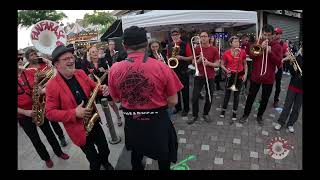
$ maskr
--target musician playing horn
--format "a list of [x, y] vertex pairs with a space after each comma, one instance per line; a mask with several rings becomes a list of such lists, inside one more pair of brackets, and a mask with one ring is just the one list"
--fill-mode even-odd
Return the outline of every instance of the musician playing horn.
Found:
[[[46, 102], [46, 115], [48, 118], [58, 122], [62, 122], [69, 136], [75, 145], [79, 146], [86, 156], [90, 164], [90, 170], [100, 170], [101, 163], [107, 170], [114, 170], [108, 159], [110, 153], [104, 131], [99, 123], [95, 123], [91, 132], [86, 137], [86, 133], [84, 125], [84, 118], [86, 119], [91, 118], [92, 113], [92, 109], [82, 107], [86, 105], [90, 96], [90, 92], [94, 90], [96, 86], [96, 83], [86, 75], [84, 71], [79, 69], [75, 69], [75, 58], [73, 55], [74, 48], [67, 48], [63, 45], [59, 45], [52, 53], [52, 62], [58, 72], [56, 76], [49, 81], [47, 85]], [[106, 85], [100, 85], [100, 91], [104, 96], [108, 96], [108, 89]], [[98, 153], [95, 147], [96, 144], [98, 151]]]
[[[37, 69], [41, 70], [45, 68], [46, 64], [41, 61], [39, 63], [39, 58], [36, 50], [32, 49], [28, 49], [25, 54], [26, 59], [28, 60], [29, 64], [28, 68], [23, 71], [18, 78], [18, 119], [20, 124], [27, 135], [30, 139], [35, 149], [42, 160], [45, 161], [47, 167], [49, 168], [53, 167], [53, 163], [47, 150], [45, 146], [42, 142], [38, 133], [37, 129], [37, 125], [32, 121], [32, 117], [35, 116], [36, 112], [32, 110], [33, 101], [32, 97], [33, 89], [35, 81], [35, 74]], [[63, 153], [60, 146], [58, 141], [55, 136], [50, 126], [48, 119], [45, 116], [43, 124], [39, 126], [42, 131], [46, 137], [54, 152], [57, 156], [65, 160], [69, 158], [68, 154]], [[54, 124], [51, 124], [59, 137], [64, 137], [63, 132], [59, 124], [55, 122], [60, 131], [56, 131]], [[45, 88], [39, 88], [40, 93], [42, 96], [45, 92]]]
[[264, 125], [263, 124], [262, 116], [266, 109], [270, 95], [271, 95], [273, 85], [275, 78], [275, 71], [276, 67], [281, 67], [282, 52], [282, 48], [279, 42], [273, 40], [274, 30], [273, 26], [266, 24], [262, 29], [263, 36], [260, 42], [257, 42], [262, 46], [263, 51], [260, 55], [256, 56], [250, 52], [250, 58], [253, 59], [253, 66], [249, 91], [248, 97], [247, 98], [243, 116], [240, 120], [240, 123], [245, 123], [251, 111], [251, 109], [257, 94], [262, 85], [262, 94], [257, 116], [257, 121], [260, 126]]
[[[282, 129], [280, 128], [286, 125], [287, 129], [288, 128], [289, 132], [293, 133], [294, 131], [294, 124], [298, 119], [300, 111], [302, 104], [303, 89], [302, 86], [302, 77], [299, 71], [295, 71], [292, 65], [290, 65], [289, 68], [291, 74], [291, 78], [286, 97], [283, 110], [282, 111], [277, 123], [274, 128], [278, 130]], [[296, 60], [300, 68], [303, 68], [303, 56], [302, 47], [301, 47], [297, 55]], [[288, 116], [289, 118], [288, 122], [287, 123]]]
[[171, 33], [172, 43], [169, 43], [168, 46], [167, 56], [168, 58], [172, 57], [172, 53], [175, 46], [179, 46], [179, 51], [177, 54], [176, 58], [178, 59], [179, 63], [177, 67], [174, 70], [184, 87], [183, 88], [179, 94], [182, 93], [182, 98], [181, 100], [181, 95], [178, 95], [178, 103], [175, 107], [175, 111], [172, 113], [175, 114], [181, 111], [182, 111], [181, 116], [187, 116], [189, 111], [189, 81], [188, 66], [193, 58], [192, 55], [192, 51], [190, 45], [190, 43], [183, 41], [182, 42], [180, 30], [179, 28], [172, 28]]
[[[226, 72], [227, 76], [226, 86], [225, 91], [225, 95], [223, 103], [222, 110], [220, 116], [222, 118], [224, 118], [227, 107], [231, 93], [232, 90], [229, 88], [233, 85], [236, 85], [235, 86], [238, 91], [234, 91], [233, 107], [232, 114], [232, 120], [235, 121], [237, 120], [236, 117], [239, 101], [239, 96], [242, 84], [242, 83], [246, 81], [247, 73], [248, 69], [246, 61], [246, 54], [245, 50], [239, 48], [240, 42], [239, 44], [239, 39], [237, 36], [233, 36], [229, 39], [229, 43], [231, 47], [229, 50], [225, 51], [223, 56], [223, 60], [221, 63], [221, 68]], [[236, 78], [236, 74], [238, 74], [237, 76]]]
[[[203, 54], [203, 58], [202, 60], [200, 46], [195, 47], [195, 54], [197, 57], [196, 61], [199, 72], [199, 76], [195, 76], [194, 79], [194, 86], [192, 100], [192, 107], [193, 119], [189, 119], [186, 123], [191, 124], [198, 120], [199, 106], [199, 100], [200, 92], [205, 84], [206, 94], [206, 98], [204, 107], [203, 112], [203, 117], [206, 122], [211, 122], [211, 120], [209, 116], [209, 112], [211, 108], [212, 101], [211, 99], [211, 103], [209, 99], [209, 94], [206, 82], [206, 78], [208, 78], [209, 89], [211, 97], [213, 96], [214, 86], [214, 81], [215, 73], [214, 69], [215, 67], [219, 67], [219, 56], [218, 49], [215, 47], [210, 45], [209, 41], [209, 37], [207, 32], [203, 31], [200, 35], [200, 41], [202, 49]], [[207, 75], [209, 77], [205, 77], [204, 68], [203, 64], [204, 64], [206, 69]]]
[[149, 57], [159, 60], [165, 63], [167, 63], [167, 59], [165, 55], [162, 52], [162, 50], [160, 42], [157, 40], [152, 40], [149, 42], [148, 49]]

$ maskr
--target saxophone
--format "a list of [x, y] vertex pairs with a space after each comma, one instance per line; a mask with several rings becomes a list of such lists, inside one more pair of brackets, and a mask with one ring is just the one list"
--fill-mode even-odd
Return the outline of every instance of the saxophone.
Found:
[[[106, 71], [100, 79], [94, 74], [93, 75], [96, 80], [97, 80], [97, 84], [90, 97], [86, 106], [86, 108], [87, 108], [91, 109], [94, 103], [94, 101], [98, 93], [101, 82], [103, 82], [106, 77], [106, 76], [108, 73], [108, 71]], [[87, 137], [88, 136], [97, 120], [98, 120], [99, 116], [98, 112], [95, 112], [91, 118], [89, 119], [84, 119], [84, 124], [86, 132]]]
[[42, 125], [44, 121], [45, 103], [45, 96], [40, 94], [39, 90], [39, 86], [40, 86], [44, 87], [49, 80], [54, 76], [54, 71], [53, 67], [49, 67], [47, 66], [46, 68], [40, 71], [38, 69], [36, 73], [35, 72], [35, 77], [34, 84], [32, 94], [32, 102], [33, 100], [32, 106], [32, 110], [33, 112], [34, 110], [35, 114], [32, 118], [33, 122], [38, 126], [40, 126]]

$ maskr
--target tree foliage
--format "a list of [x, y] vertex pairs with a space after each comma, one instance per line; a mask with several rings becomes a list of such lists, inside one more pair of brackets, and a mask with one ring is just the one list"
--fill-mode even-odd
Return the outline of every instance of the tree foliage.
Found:
[[47, 20], [56, 21], [63, 20], [61, 19], [68, 17], [62, 12], [58, 12], [55, 10], [19, 10], [18, 13], [18, 26], [24, 27], [28, 27], [27, 28], [38, 22], [42, 20]]

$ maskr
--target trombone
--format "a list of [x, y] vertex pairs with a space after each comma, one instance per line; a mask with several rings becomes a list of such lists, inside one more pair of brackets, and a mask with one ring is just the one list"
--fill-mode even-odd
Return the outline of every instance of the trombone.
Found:
[[199, 45], [200, 49], [200, 58], [201, 58], [204, 71], [206, 82], [208, 95], [210, 103], [212, 102], [211, 99], [210, 89], [209, 86], [207, 73], [205, 63], [204, 65], [205, 61], [207, 61], [203, 54], [203, 52], [201, 42], [200, 36], [193, 36], [191, 39], [191, 44], [193, 52], [194, 59], [195, 63], [196, 73], [195, 71], [195, 76], [199, 76], [199, 72], [196, 60], [195, 52], [194, 48], [194, 44], [193, 42], [194, 38], [198, 38]]
[[267, 44], [266, 49], [263, 49], [259, 42], [262, 36], [262, 28], [261, 26], [260, 33], [257, 40], [255, 44], [251, 45], [250, 49], [250, 53], [254, 56], [260, 56], [262, 53], [262, 63], [261, 67], [260, 76], [261, 76], [265, 75], [267, 71], [268, 59], [268, 48], [269, 44], [267, 39]]

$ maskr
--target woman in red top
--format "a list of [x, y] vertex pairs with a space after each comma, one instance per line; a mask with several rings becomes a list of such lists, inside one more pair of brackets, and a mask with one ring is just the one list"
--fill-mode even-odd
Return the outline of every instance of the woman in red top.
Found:
[[226, 51], [223, 56], [223, 60], [221, 63], [221, 67], [227, 74], [228, 78], [226, 82], [225, 95], [222, 110], [220, 116], [222, 119], [225, 115], [225, 111], [227, 107], [231, 93], [230, 87], [234, 84], [238, 90], [239, 91], [234, 91], [233, 113], [232, 118], [233, 121], [237, 120], [236, 117], [236, 112], [238, 108], [239, 98], [240, 91], [242, 83], [245, 82], [247, 76], [247, 72], [246, 53], [244, 50], [239, 48], [240, 44], [239, 42], [239, 38], [235, 36], [232, 36], [229, 40], [229, 41], [231, 48]]

